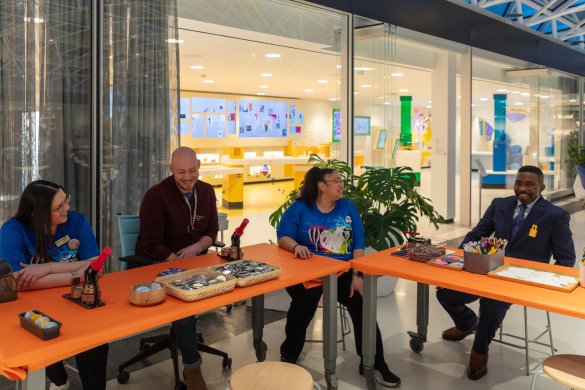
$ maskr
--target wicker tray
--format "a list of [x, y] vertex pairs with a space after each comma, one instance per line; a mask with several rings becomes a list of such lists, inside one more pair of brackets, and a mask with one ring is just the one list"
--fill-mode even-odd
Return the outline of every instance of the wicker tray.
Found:
[[[258, 275], [248, 277], [240, 278], [236, 278], [236, 287], [245, 287], [275, 279], [281, 274], [282, 270], [282, 266], [266, 263], [268, 266], [273, 268], [273, 271], [268, 272]], [[230, 263], [234, 264], [241, 263], [247, 260], [257, 262], [257, 261], [249, 259], [243, 259], [245, 260], [234, 261]], [[210, 269], [214, 271], [216, 267], [224, 266], [226, 264], [224, 263], [208, 267]]]
[[165, 286], [167, 294], [174, 296], [182, 300], [190, 302], [208, 298], [217, 295], [229, 292], [235, 288], [236, 282], [236, 278], [228, 275], [224, 275], [228, 281], [205, 287], [194, 290], [183, 290], [172, 285], [173, 281], [185, 279], [195, 274], [199, 274], [205, 276], [216, 276], [223, 275], [207, 268], [196, 268], [190, 270], [156, 278], [155, 281], [160, 283]]

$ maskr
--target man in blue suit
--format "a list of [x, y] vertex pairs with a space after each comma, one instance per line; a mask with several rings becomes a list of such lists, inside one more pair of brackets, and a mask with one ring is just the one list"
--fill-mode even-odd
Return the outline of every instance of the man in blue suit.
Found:
[[[569, 225], [570, 216], [567, 212], [544, 199], [541, 194], [545, 187], [542, 170], [533, 166], [523, 166], [518, 171], [514, 186], [515, 196], [494, 199], [476, 227], [466, 235], [462, 244], [493, 235], [497, 238], [503, 238], [509, 240], [504, 252], [506, 256], [546, 263], [550, 261], [552, 254], [557, 264], [573, 268], [576, 257], [572, 235]], [[468, 379], [476, 380], [487, 374], [488, 347], [501, 324], [511, 304], [487, 298], [443, 288], [438, 288], [436, 297], [454, 321], [455, 326], [444, 331], [441, 336], [447, 340], [460, 341], [472, 333], [476, 333], [467, 370]], [[480, 300], [479, 317], [465, 304]]]

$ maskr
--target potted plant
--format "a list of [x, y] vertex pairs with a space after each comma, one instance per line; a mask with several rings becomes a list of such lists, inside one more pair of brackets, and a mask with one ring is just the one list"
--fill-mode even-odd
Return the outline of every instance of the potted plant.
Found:
[[[585, 146], [581, 145], [579, 142], [578, 132], [574, 132], [570, 134], [570, 139], [568, 143], [568, 157], [567, 161], [569, 164], [571, 171], [575, 177], [575, 181], [573, 187], [576, 199], [585, 199]], [[583, 205], [585, 208], [585, 200]]]
[[[344, 196], [353, 202], [361, 216], [365, 231], [365, 246], [371, 250], [379, 251], [402, 244], [407, 241], [403, 232], [410, 231], [416, 231], [419, 217], [424, 215], [436, 228], [445, 221], [440, 214], [435, 211], [429, 199], [420, 195], [415, 189], [416, 179], [410, 167], [380, 168], [366, 166], [363, 174], [359, 176], [353, 174], [351, 167], [345, 162], [335, 159], [325, 160], [315, 154], [311, 154], [308, 161], [322, 168], [332, 168], [339, 172], [344, 180]], [[269, 223], [276, 228], [284, 211], [294, 202], [298, 194], [298, 189], [290, 192], [285, 202], [269, 216]]]

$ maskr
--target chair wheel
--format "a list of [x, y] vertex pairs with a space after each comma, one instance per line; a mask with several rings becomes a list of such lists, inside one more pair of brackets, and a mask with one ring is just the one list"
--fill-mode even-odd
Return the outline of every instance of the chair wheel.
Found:
[[117, 376], [117, 379], [118, 383], [122, 384], [126, 384], [129, 380], [130, 375], [129, 374], [128, 372], [124, 371], [120, 371]]
[[180, 381], [175, 384], [175, 390], [187, 390], [187, 386], [184, 382]]
[[419, 353], [424, 349], [424, 344], [421, 339], [415, 338], [411, 338], [410, 343], [411, 350], [414, 352]]
[[232, 359], [230, 358], [223, 358], [222, 363], [222, 368], [225, 369], [231, 369], [232, 363]]

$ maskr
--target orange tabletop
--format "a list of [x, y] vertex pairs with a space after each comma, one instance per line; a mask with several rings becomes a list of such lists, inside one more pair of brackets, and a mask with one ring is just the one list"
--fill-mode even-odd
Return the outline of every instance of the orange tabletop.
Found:
[[[25, 379], [27, 373], [47, 366], [55, 362], [102, 344], [165, 324], [185, 317], [217, 308], [231, 303], [285, 288], [292, 285], [346, 271], [350, 268], [350, 263], [313, 255], [309, 260], [297, 259], [289, 252], [268, 244], [259, 244], [244, 248], [245, 258], [276, 264], [282, 266], [282, 272], [278, 279], [243, 288], [236, 287], [232, 292], [194, 302], [185, 302], [170, 296], [160, 305], [148, 307], [136, 307], [129, 302], [130, 288], [132, 284], [154, 280], [159, 272], [169, 267], [188, 268], [206, 267], [223, 262], [216, 254], [212, 254], [108, 274], [100, 277], [100, 288], [105, 306], [89, 310], [63, 298], [63, 294], [70, 291], [70, 287], [64, 287], [19, 293], [16, 301], [0, 304], [0, 373], [13, 380]], [[56, 338], [44, 342], [21, 327], [17, 314], [36, 309], [62, 322], [61, 335]]]
[[[585, 288], [578, 287], [570, 293], [490, 277], [463, 271], [454, 271], [391, 255], [397, 248], [392, 248], [351, 261], [353, 268], [366, 274], [373, 275], [389, 275], [422, 283], [451, 289], [534, 308], [585, 319]], [[504, 262], [570, 274], [578, 276], [577, 269], [506, 257]], [[462, 250], [457, 250], [459, 255], [462, 255]]]

